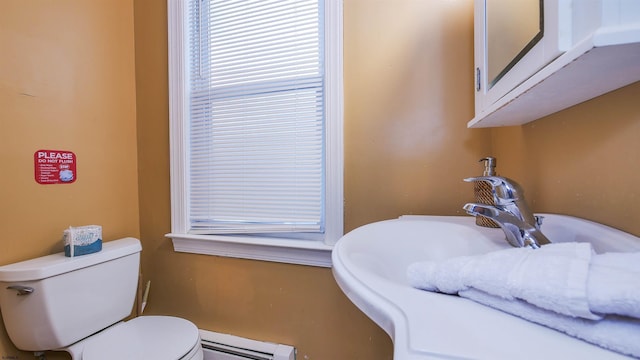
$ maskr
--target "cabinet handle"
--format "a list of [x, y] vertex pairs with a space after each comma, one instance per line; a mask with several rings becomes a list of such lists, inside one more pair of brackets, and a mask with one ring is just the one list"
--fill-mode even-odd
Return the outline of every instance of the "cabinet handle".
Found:
[[477, 67], [476, 70], [476, 91], [480, 91], [481, 89], [481, 72], [479, 67]]

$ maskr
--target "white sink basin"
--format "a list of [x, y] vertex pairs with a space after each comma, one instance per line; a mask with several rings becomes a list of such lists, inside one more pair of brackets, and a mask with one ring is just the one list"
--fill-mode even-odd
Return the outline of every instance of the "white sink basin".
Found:
[[[365, 225], [345, 235], [336, 245], [333, 252], [333, 274], [341, 289], [356, 306], [387, 332], [394, 342], [394, 359], [569, 359], [622, 359], [626, 357], [553, 330], [460, 297], [427, 292], [412, 288], [408, 283], [406, 272], [408, 265], [417, 261], [438, 260], [456, 256], [479, 254], [510, 247], [505, 240], [503, 230], [476, 227], [474, 217], [440, 216], [404, 216], [400, 218]], [[553, 242], [569, 241], [590, 242], [597, 253], [612, 251], [640, 251], [640, 238], [599, 224], [568, 216], [545, 214], [542, 231]]]

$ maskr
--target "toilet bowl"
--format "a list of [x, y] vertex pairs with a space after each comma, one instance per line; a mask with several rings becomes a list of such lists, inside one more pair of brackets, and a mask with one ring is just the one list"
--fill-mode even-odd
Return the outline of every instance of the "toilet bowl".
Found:
[[203, 360], [203, 355], [198, 328], [188, 320], [169, 316], [139, 316], [127, 321], [121, 321], [131, 314], [137, 290], [141, 246], [139, 239], [125, 238], [104, 243], [102, 252], [70, 258], [59, 253], [0, 267], [0, 310], [10, 339], [18, 349], [36, 352], [53, 351], [67, 351], [74, 360], [105, 360], [109, 359], [130, 360]]

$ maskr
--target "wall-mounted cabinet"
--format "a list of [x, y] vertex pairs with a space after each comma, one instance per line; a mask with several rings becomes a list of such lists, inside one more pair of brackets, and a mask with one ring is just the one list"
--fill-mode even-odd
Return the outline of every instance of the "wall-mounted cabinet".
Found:
[[475, 118], [468, 123], [469, 128], [520, 125], [540, 118], [640, 80], [640, 0], [523, 0], [516, 2], [512, 0], [475, 0], [475, 56], [476, 74]]

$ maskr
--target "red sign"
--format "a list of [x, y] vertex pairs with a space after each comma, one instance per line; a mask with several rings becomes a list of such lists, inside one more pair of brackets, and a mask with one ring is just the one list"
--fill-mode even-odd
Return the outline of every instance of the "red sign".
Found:
[[76, 168], [76, 157], [74, 153], [69, 151], [51, 150], [39, 150], [34, 153], [35, 180], [40, 184], [65, 184], [72, 183], [77, 179]]

